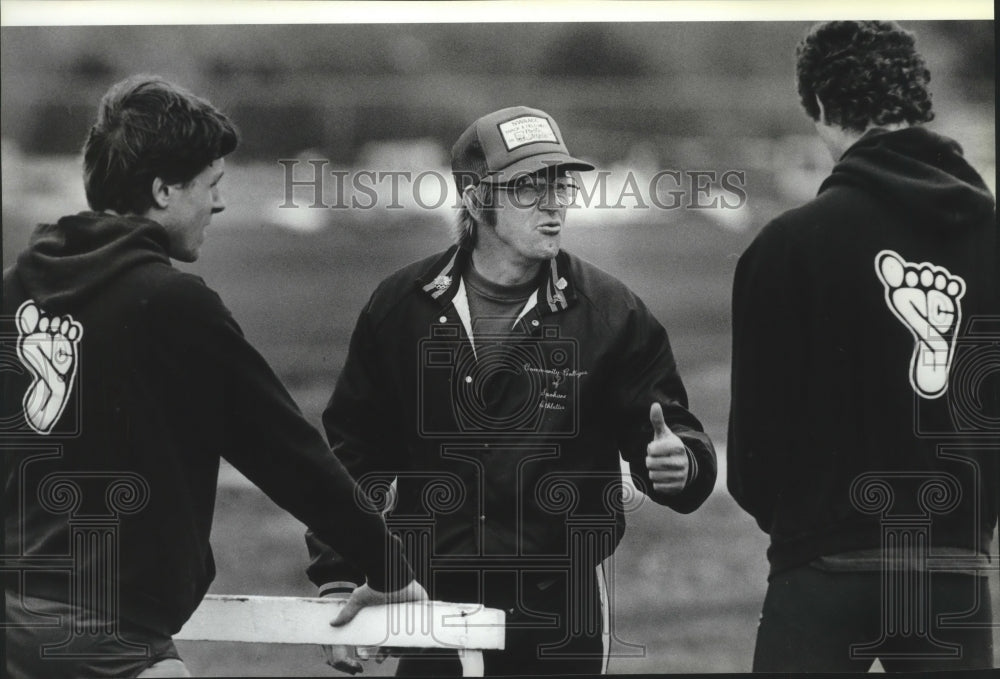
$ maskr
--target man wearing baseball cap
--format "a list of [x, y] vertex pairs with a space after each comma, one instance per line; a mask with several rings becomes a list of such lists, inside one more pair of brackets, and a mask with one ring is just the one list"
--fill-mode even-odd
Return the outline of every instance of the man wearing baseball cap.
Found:
[[[345, 365], [322, 419], [334, 452], [372, 497], [390, 499], [386, 523], [401, 537], [420, 580], [437, 600], [480, 603], [506, 612], [506, 649], [485, 652], [486, 675], [599, 673], [606, 670], [610, 607], [602, 564], [613, 555], [625, 529], [625, 502], [619, 457], [629, 461], [634, 484], [653, 501], [685, 514], [696, 510], [711, 492], [716, 476], [716, 455], [698, 420], [690, 412], [664, 328], [633, 293], [613, 277], [560, 249], [561, 232], [578, 189], [572, 173], [595, 168], [570, 154], [555, 120], [543, 111], [515, 106], [481, 117], [462, 133], [452, 150], [452, 170], [461, 198], [454, 244], [446, 251], [403, 268], [381, 283], [359, 315]], [[346, 595], [361, 581], [358, 568], [310, 535], [306, 539], [315, 558], [308, 573], [324, 595]], [[458, 653], [446, 649], [403, 656], [398, 675], [459, 675]], [[330, 663], [353, 673], [362, 667], [343, 649], [334, 649]]]

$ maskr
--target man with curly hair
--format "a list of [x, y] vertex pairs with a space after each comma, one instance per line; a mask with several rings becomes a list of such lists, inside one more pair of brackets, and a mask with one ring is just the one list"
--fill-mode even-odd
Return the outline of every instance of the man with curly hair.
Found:
[[[770, 573], [753, 662], [754, 671], [865, 671], [878, 658], [886, 670], [951, 670], [990, 667], [993, 663], [989, 585], [990, 548], [997, 521], [1000, 440], [982, 428], [1000, 415], [1000, 379], [976, 352], [977, 327], [1000, 310], [995, 200], [956, 142], [922, 126], [932, 118], [928, 71], [910, 34], [891, 22], [839, 21], [815, 26], [797, 48], [797, 78], [802, 104], [837, 163], [814, 200], [769, 222], [740, 259], [734, 280], [732, 403], [727, 458], [729, 491], [770, 537]], [[968, 374], [979, 373], [973, 399], [968, 398]]]

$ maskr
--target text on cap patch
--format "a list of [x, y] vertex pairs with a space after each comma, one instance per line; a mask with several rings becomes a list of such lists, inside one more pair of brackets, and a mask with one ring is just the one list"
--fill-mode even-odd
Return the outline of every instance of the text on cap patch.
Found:
[[535, 116], [522, 116], [497, 125], [508, 151], [510, 151], [527, 144], [539, 142], [547, 142], [558, 143], [555, 133], [547, 119]]

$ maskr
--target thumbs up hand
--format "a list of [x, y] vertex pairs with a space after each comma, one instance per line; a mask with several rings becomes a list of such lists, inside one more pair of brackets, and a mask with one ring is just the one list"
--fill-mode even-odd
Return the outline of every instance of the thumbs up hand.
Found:
[[653, 427], [653, 438], [647, 447], [646, 465], [655, 491], [667, 494], [676, 494], [683, 490], [687, 482], [690, 463], [686, 448], [680, 438], [673, 434], [665, 422], [660, 404], [654, 402], [650, 410], [650, 421]]

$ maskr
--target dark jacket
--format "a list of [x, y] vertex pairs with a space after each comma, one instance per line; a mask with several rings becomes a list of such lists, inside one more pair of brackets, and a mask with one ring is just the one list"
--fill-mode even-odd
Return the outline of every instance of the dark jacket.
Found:
[[[267, 363], [249, 344], [219, 297], [199, 278], [173, 269], [167, 255], [168, 236], [162, 226], [150, 220], [83, 213], [37, 228], [27, 249], [4, 275], [4, 336], [11, 342], [19, 335], [12, 316], [29, 299], [48, 318], [70, 319], [80, 326], [74, 386], [60, 418], [44, 435], [27, 426], [22, 405], [33, 375], [19, 362], [3, 372], [6, 553], [26, 558], [36, 564], [57, 564], [61, 555], [73, 555], [78, 577], [98, 580], [106, 575], [110, 556], [70, 542], [73, 531], [104, 516], [117, 531], [117, 580], [121, 618], [170, 635], [178, 630], [198, 605], [216, 572], [209, 543], [220, 457], [224, 457], [286, 510], [357, 560], [374, 587], [397, 586], [409, 573], [379, 516], [355, 503], [355, 484], [315, 430], [306, 421]], [[66, 602], [68, 574], [43, 569], [24, 580], [28, 594]], [[385, 576], [387, 564], [400, 576], [389, 583]], [[79, 489], [79, 503], [74, 504], [72, 488]]]
[[[460, 316], [462, 277], [471, 256], [467, 249], [454, 247], [442, 254], [405, 267], [378, 286], [357, 322], [348, 356], [323, 419], [332, 448], [363, 487], [369, 482], [382, 489], [397, 476], [397, 502], [386, 522], [407, 535], [408, 555], [434, 596], [478, 600], [478, 592], [458, 584], [461, 569], [497, 570], [547, 566], [557, 571], [580, 565], [589, 569], [613, 552], [625, 529], [619, 452], [629, 463], [637, 485], [659, 503], [683, 513], [693, 512], [710, 494], [716, 477], [715, 451], [697, 419], [687, 409], [687, 397], [672, 355], [666, 331], [632, 292], [603, 271], [562, 251], [543, 268], [533, 307], [516, 324], [509, 336], [475, 338], [475, 350]], [[684, 492], [669, 498], [652, 490], [644, 454], [653, 434], [648, 415], [653, 402], [661, 403], [666, 422], [688, 447], [693, 473]], [[358, 579], [348, 563], [313, 540], [314, 561], [308, 575], [318, 584]], [[580, 548], [581, 530], [591, 535]]]
[[[734, 283], [732, 404], [727, 455], [729, 491], [772, 538], [768, 552], [772, 574], [823, 555], [879, 547], [884, 518], [905, 513], [932, 519], [932, 543], [987, 552], [997, 519], [999, 463], [997, 425], [1000, 408], [1000, 383], [984, 352], [997, 341], [1000, 286], [994, 200], [978, 174], [967, 164], [957, 143], [918, 126], [894, 132], [872, 130], [845, 152], [812, 201], [771, 221], [739, 260]], [[929, 357], [904, 318], [916, 312], [934, 317], [942, 333], [933, 346], [953, 346], [946, 392], [936, 392], [914, 376], [919, 362]], [[907, 287], [927, 271], [931, 289], [919, 281], [912, 296], [896, 295], [901, 283], [890, 271], [885, 283], [884, 257], [914, 270]], [[951, 307], [938, 296], [965, 290]], [[936, 502], [926, 483], [945, 493]]]

